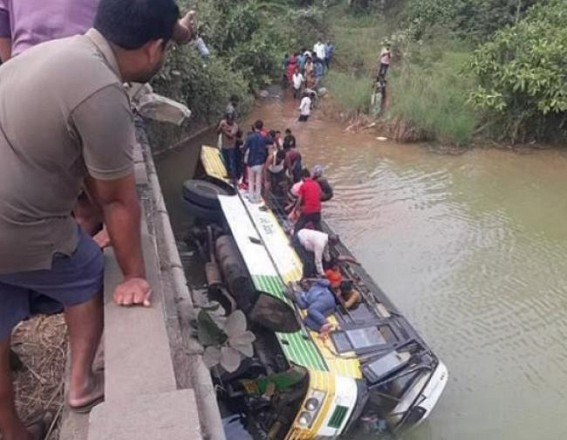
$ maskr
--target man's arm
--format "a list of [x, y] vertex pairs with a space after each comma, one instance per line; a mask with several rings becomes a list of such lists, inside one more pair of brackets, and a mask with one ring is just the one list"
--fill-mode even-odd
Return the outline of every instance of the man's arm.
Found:
[[126, 306], [141, 304], [145, 306], [150, 306], [149, 300], [151, 292], [150, 287], [145, 278], [145, 270], [141, 240], [141, 211], [138, 199], [134, 174], [132, 174], [123, 178], [111, 181], [99, 180], [89, 177], [86, 181], [87, 189], [102, 210], [105, 224], [113, 246], [116, 258], [123, 274], [125, 281], [117, 287], [113, 298], [117, 304]]
[[114, 299], [117, 304], [127, 306], [141, 304], [149, 307], [150, 287], [145, 278], [143, 255], [141, 246], [140, 211], [135, 181], [133, 159], [134, 131], [133, 120], [127, 97], [119, 83], [108, 86], [100, 90], [81, 103], [71, 114], [70, 121], [81, 145], [84, 161], [88, 174], [85, 180], [87, 191], [101, 210], [115, 251], [116, 258], [124, 276], [124, 281], [115, 288]]
[[95, 179], [91, 177], [87, 177], [86, 184], [89, 192], [101, 208], [106, 225], [114, 247], [117, 260], [126, 279], [145, 277], [145, 269], [142, 254], [140, 225], [141, 211], [137, 194], [134, 173], [123, 178], [109, 181]]
[[4, 0], [0, 0], [0, 58], [2, 62], [5, 62], [11, 58], [11, 51], [12, 43], [11, 28], [9, 8], [9, 4]]
[[318, 274], [324, 277], [323, 259], [324, 253], [326, 247], [321, 248], [321, 246], [317, 245], [314, 248], [315, 263]]
[[11, 48], [12, 42], [10, 38], [0, 38], [0, 59], [3, 63], [7, 61], [11, 58]]
[[345, 262], [357, 265], [361, 265], [359, 261], [354, 258], [355, 257], [339, 255], [340, 256], [336, 257], [337, 261], [341, 262]]

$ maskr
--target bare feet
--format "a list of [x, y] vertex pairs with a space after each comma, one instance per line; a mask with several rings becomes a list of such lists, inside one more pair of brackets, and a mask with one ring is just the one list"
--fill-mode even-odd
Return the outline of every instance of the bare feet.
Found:
[[95, 372], [92, 376], [88, 384], [81, 390], [70, 390], [68, 400], [69, 407], [74, 411], [80, 413], [87, 413], [95, 406], [104, 400], [104, 372]]
[[329, 336], [331, 332], [332, 332], [334, 328], [332, 324], [328, 323], [325, 323], [321, 328], [319, 332], [319, 336], [321, 340], [326, 340]]

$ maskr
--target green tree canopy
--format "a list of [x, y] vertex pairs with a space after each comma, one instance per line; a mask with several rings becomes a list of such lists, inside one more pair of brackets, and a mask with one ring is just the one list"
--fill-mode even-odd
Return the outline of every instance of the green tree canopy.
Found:
[[529, 12], [526, 17], [515, 25], [504, 29], [495, 34], [493, 40], [479, 47], [476, 51], [471, 64], [472, 71], [479, 77], [479, 88], [471, 94], [471, 101], [488, 113], [488, 117], [506, 127], [503, 134], [515, 141], [524, 141], [537, 138], [556, 140], [565, 139], [567, 129], [567, 2], [563, 0], [553, 0], [546, 4], [536, 5]]

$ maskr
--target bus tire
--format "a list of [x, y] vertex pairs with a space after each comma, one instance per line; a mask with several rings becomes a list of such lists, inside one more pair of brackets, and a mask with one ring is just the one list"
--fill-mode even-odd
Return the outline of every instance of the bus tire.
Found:
[[212, 222], [221, 223], [224, 221], [224, 215], [220, 207], [214, 208], [203, 206], [185, 198], [184, 197], [183, 201], [186, 212], [190, 215], [196, 218]]
[[227, 189], [208, 181], [202, 180], [186, 180], [183, 185], [183, 196], [185, 200], [206, 208], [220, 209], [220, 203], [218, 197], [220, 195], [231, 195]]

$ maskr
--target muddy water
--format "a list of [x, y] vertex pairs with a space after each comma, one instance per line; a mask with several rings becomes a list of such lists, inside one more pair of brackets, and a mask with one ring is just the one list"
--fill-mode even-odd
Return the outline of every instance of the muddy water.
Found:
[[[446, 391], [430, 419], [406, 438], [413, 440], [500, 440], [567, 439], [567, 200], [564, 189], [567, 178], [567, 154], [555, 151], [542, 151], [526, 154], [478, 150], [459, 156], [437, 155], [420, 146], [405, 146], [376, 140], [373, 134], [348, 134], [341, 125], [314, 119], [303, 125], [295, 122], [297, 115], [294, 103], [271, 100], [258, 107], [248, 122], [261, 117], [270, 127], [293, 130], [308, 165], [323, 164], [337, 195], [324, 206], [324, 215], [372, 275], [448, 366], [451, 377]], [[177, 151], [165, 155], [158, 161], [162, 182], [177, 229], [181, 231], [183, 222], [178, 202], [188, 151]], [[209, 134], [196, 142], [213, 141]]]

